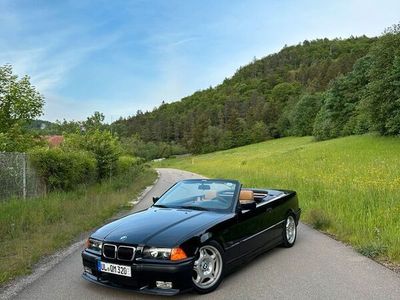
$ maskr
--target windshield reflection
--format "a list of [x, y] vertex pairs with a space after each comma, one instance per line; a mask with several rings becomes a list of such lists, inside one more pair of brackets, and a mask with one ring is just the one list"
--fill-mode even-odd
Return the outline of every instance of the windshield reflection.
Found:
[[206, 211], [224, 211], [232, 208], [237, 191], [238, 183], [234, 181], [200, 179], [198, 180], [186, 180], [179, 182], [168, 191], [155, 203], [154, 207], [173, 208], [179, 208]]

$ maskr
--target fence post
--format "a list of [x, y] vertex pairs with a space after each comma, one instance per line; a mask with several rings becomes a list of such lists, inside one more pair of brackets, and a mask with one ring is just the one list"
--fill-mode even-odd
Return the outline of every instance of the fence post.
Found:
[[26, 153], [24, 153], [22, 154], [23, 160], [23, 199], [26, 199], [27, 193], [26, 170], [27, 165], [26, 162]]

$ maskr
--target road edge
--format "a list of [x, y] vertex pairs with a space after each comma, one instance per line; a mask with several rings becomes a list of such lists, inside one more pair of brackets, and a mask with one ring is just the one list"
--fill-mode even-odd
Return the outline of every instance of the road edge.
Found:
[[142, 201], [146, 196], [153, 188], [157, 183], [159, 180], [161, 175], [159, 171], [157, 169], [153, 169], [156, 171], [157, 175], [157, 177], [152, 184], [146, 187], [140, 194], [136, 199], [129, 202], [130, 203], [134, 206], [133, 207]]
[[[70, 255], [79, 250], [83, 245], [86, 239], [82, 239], [65, 248], [59, 250], [53, 254], [45, 257], [41, 258], [39, 262], [34, 265], [30, 274], [21, 276], [16, 278], [6, 285], [0, 289], [0, 299], [3, 300], [10, 299], [15, 296], [20, 292], [26, 287], [34, 282], [43, 276], [51, 270]], [[142, 201], [151, 190], [157, 183], [160, 177], [160, 172], [155, 169], [157, 173], [157, 177], [152, 184], [148, 186], [133, 200], [129, 202], [133, 207]], [[127, 214], [132, 213], [130, 209], [128, 213], [117, 213], [116, 216], [110, 218], [121, 217]]]

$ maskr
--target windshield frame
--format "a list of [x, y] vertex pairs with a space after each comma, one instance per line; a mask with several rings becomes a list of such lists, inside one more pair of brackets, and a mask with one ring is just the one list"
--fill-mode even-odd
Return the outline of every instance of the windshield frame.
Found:
[[[198, 178], [200, 179], [188, 179], [182, 180], [177, 182], [162, 194], [159, 198], [152, 206], [157, 207], [158, 202], [161, 208], [166, 204], [161, 204], [159, 200], [163, 200], [163, 197], [168, 194], [179, 184], [183, 182], [202, 183], [223, 183], [221, 182], [231, 183], [235, 185], [234, 192], [232, 198], [232, 202], [229, 207], [222, 209], [202, 209], [202, 211], [214, 212], [219, 213], [228, 213], [235, 212], [237, 208], [238, 202], [238, 198], [241, 187], [240, 182], [236, 180], [226, 179], [204, 179]], [[194, 209], [192, 208], [185, 208], [177, 206], [167, 206], [167, 208], [180, 209]]]

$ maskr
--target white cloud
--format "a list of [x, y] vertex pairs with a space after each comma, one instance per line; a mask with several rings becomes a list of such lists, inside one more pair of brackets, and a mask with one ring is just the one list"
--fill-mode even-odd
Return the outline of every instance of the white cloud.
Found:
[[[261, 57], [279, 50], [285, 44], [295, 44], [304, 40], [325, 37], [344, 37], [366, 33], [370, 35], [379, 34], [387, 26], [398, 21], [399, 2], [366, 0], [322, 2], [315, 0], [305, 0], [301, 2], [283, 1], [257, 1], [220, 4], [186, 4], [188, 10], [181, 10], [182, 5], [174, 8], [174, 3], [162, 4], [162, 8], [171, 11], [154, 14], [160, 4], [149, 4], [145, 1], [127, 5], [123, 2], [95, 4], [90, 1], [74, 1], [66, 6], [69, 11], [54, 11], [59, 5], [33, 5], [34, 9], [17, 10], [12, 8], [14, 1], [0, 1], [0, 64], [11, 63], [18, 75], [30, 74], [33, 83], [45, 96], [47, 101], [45, 119], [67, 118], [82, 119], [97, 109], [113, 116], [134, 114], [137, 109], [150, 110], [164, 101], [175, 101], [196, 91], [220, 84], [225, 77], [231, 77], [237, 68], [250, 62], [254, 56]], [[73, 80], [81, 66], [88, 65], [96, 69], [87, 71], [92, 80], [104, 84], [86, 89], [85, 83], [80, 83]], [[111, 63], [99, 61], [100, 67], [91, 59], [100, 51], [104, 51], [104, 57], [113, 59]], [[74, 16], [74, 11], [83, 8], [93, 9], [89, 15]], [[118, 11], [124, 5], [133, 12]], [[114, 55], [108, 48], [115, 46], [118, 53]], [[188, 9], [196, 5], [201, 9], [192, 12]], [[78, 102], [71, 94], [86, 100]], [[145, 19], [154, 15], [155, 19]]]
[[[22, 12], [12, 9], [10, 3], [6, 1], [0, 3], [0, 65], [7, 63], [12, 65], [15, 73], [20, 76], [29, 75], [33, 84], [44, 94], [54, 94], [55, 90], [59, 88], [66, 79], [71, 71], [93, 53], [103, 49], [114, 43], [121, 37], [121, 33], [111, 33], [100, 36], [92, 36], [90, 32], [103, 25], [102, 21], [92, 24], [74, 24], [67, 20], [54, 22], [58, 13], [46, 7], [37, 7], [33, 10]], [[38, 21], [46, 29], [40, 32], [30, 31]]]

